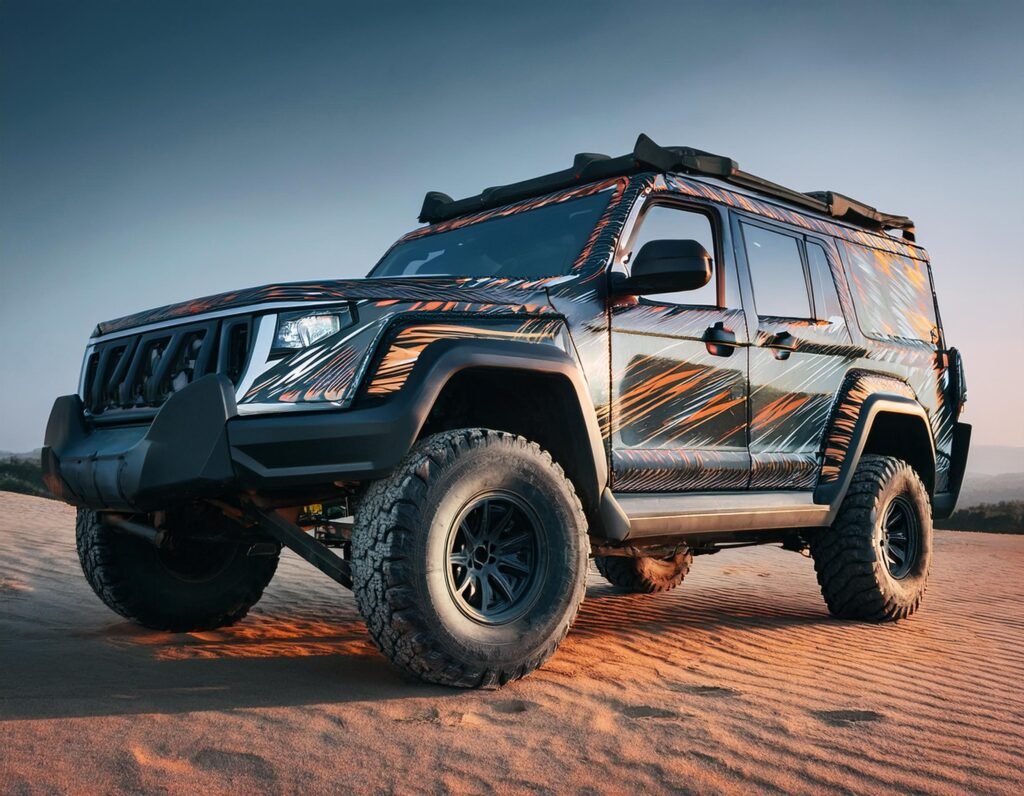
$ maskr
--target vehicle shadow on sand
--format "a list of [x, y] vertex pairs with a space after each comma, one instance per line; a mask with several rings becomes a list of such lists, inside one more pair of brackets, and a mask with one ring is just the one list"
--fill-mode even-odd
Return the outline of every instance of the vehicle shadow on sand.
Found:
[[[454, 696], [465, 692], [422, 683], [398, 673], [374, 647], [350, 597], [295, 605], [293, 594], [283, 599], [269, 599], [238, 625], [211, 632], [180, 634], [158, 633], [124, 622], [107, 623], [101, 609], [88, 614], [99, 621], [72, 632], [35, 632], [30, 635], [7, 634], [0, 642], [4, 673], [0, 688], [0, 721], [181, 712]], [[811, 611], [805, 598], [759, 600], [756, 591], [729, 588], [701, 589], [699, 600], [682, 590], [662, 595], [624, 595], [607, 586], [592, 584], [570, 636], [577, 655], [587, 656], [591, 644], [596, 661], [608, 655], [617, 643], [628, 644], [649, 638], [654, 649], [668, 641], [677, 654], [684, 648], [714, 642], [717, 629], [752, 629], [769, 632], [830, 621], [823, 611]]]

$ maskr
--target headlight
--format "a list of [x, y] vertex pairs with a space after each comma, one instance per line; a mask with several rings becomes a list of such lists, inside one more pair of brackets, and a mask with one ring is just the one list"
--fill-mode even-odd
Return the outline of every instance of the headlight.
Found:
[[273, 351], [286, 352], [305, 348], [320, 340], [336, 333], [350, 320], [350, 312], [346, 309], [337, 310], [308, 312], [302, 311], [283, 314], [279, 315], [273, 347]]

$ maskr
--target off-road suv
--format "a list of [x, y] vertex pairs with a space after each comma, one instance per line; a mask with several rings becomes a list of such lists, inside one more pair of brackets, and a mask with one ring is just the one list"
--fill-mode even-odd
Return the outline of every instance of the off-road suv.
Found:
[[913, 223], [835, 193], [800, 193], [743, 172], [731, 159], [687, 148], [662, 148], [643, 135], [628, 156], [577, 155], [572, 168], [456, 201], [441, 193], [427, 193], [417, 228], [394, 243], [365, 279], [265, 286], [172, 305], [97, 325], [87, 348], [78, 394], [57, 399], [48, 425], [42, 461], [50, 490], [80, 507], [76, 539], [85, 577], [112, 610], [150, 627], [183, 632], [226, 625], [243, 617], [269, 583], [285, 545], [352, 590], [376, 645], [396, 665], [429, 681], [462, 686], [496, 685], [524, 676], [547, 660], [566, 634], [584, 597], [589, 555], [609, 582], [629, 592], [658, 592], [680, 585], [696, 556], [742, 545], [775, 543], [812, 556], [828, 609], [838, 617], [890, 622], [914, 613], [924, 593], [932, 551], [932, 518], [951, 514], [965, 469], [970, 427], [958, 421], [966, 393], [960, 357], [943, 339], [926, 252], [916, 244]]

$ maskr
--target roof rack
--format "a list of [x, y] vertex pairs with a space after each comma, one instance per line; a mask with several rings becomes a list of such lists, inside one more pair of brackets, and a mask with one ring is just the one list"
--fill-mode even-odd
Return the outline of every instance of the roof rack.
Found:
[[594, 153], [577, 153], [571, 168], [516, 183], [484, 189], [479, 195], [458, 200], [440, 192], [431, 191], [426, 194], [418, 220], [425, 223], [436, 223], [552, 192], [609, 178], [631, 175], [647, 171], [688, 173], [713, 177], [816, 212], [872, 230], [901, 230], [904, 240], [915, 241], [915, 223], [907, 217], [882, 213], [875, 208], [835, 192], [827, 191], [801, 193], [743, 171], [733, 159], [687, 147], [661, 147], [645, 134], [640, 134], [631, 153], [616, 158]]

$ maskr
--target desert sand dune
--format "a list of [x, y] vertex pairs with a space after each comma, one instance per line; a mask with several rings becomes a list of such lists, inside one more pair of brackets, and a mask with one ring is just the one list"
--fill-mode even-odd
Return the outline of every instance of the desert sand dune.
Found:
[[497, 692], [466, 692], [428, 686], [402, 678], [377, 654], [359, 620], [351, 595], [288, 553], [264, 599], [241, 625], [217, 632], [174, 635], [150, 632], [122, 621], [95, 598], [80, 575], [73, 542], [73, 509], [49, 501], [0, 493], [0, 793], [184, 791], [423, 792], [823, 792], [1020, 793], [1024, 787], [1024, 537], [939, 532], [931, 587], [920, 615], [895, 627], [832, 621], [825, 612], [809, 560], [774, 548], [747, 549], [698, 558], [686, 583], [674, 593], [656, 596], [619, 596], [593, 572], [582, 615], [558, 655], [532, 677]]

